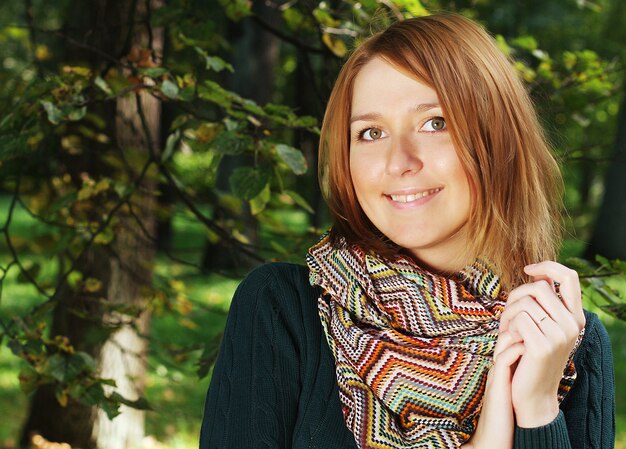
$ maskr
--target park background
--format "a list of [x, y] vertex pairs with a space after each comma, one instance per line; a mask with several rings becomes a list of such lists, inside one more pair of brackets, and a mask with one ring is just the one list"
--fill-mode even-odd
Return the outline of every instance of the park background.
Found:
[[617, 448], [626, 448], [626, 336], [626, 180], [626, 3], [622, 0], [327, 0], [251, 1], [242, 0], [3, 0], [0, 5], [0, 447], [62, 448], [51, 442], [66, 442], [77, 448], [184, 448], [197, 446], [203, 402], [232, 294], [244, 274], [264, 261], [283, 260], [302, 263], [306, 250], [330, 223], [316, 179], [316, 149], [323, 108], [341, 63], [360, 40], [396, 20], [440, 10], [455, 11], [481, 22], [494, 36], [526, 82], [560, 162], [565, 177], [565, 237], [560, 260], [579, 270], [584, 287], [585, 306], [599, 314], [611, 337], [616, 370]]

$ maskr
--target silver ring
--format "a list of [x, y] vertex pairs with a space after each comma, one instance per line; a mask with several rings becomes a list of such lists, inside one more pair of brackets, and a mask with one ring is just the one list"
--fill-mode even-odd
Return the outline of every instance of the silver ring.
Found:
[[540, 319], [539, 323], [543, 322], [544, 320], [548, 318], [548, 315], [546, 315]]

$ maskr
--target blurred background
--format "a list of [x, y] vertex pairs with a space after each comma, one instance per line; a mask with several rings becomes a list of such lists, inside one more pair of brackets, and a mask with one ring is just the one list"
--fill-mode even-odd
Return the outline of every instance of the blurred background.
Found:
[[626, 82], [626, 3], [622, 0], [362, 0], [217, 1], [211, 0], [3, 0], [0, 4], [0, 448], [184, 448], [197, 446], [203, 402], [232, 294], [244, 273], [264, 261], [281, 260], [303, 263], [306, 250], [328, 226], [329, 220], [316, 179], [316, 148], [323, 109], [341, 63], [360, 40], [396, 20], [444, 9], [458, 12], [485, 24], [526, 82], [562, 166], [566, 184], [564, 230], [561, 261], [578, 270], [583, 283], [585, 307], [599, 314], [613, 342], [617, 391], [617, 448], [626, 448]]

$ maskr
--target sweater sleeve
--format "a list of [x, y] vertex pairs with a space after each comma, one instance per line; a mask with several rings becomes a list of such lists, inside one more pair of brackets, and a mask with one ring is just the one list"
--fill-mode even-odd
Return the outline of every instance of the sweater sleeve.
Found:
[[587, 321], [583, 341], [574, 358], [577, 371], [577, 378], [572, 389], [561, 405], [561, 411], [553, 422], [545, 426], [529, 429], [516, 427], [513, 446], [517, 449], [550, 449], [554, 448], [565, 449], [610, 449], [614, 447], [615, 432], [614, 397], [614, 377], [612, 355], [609, 337], [603, 325], [595, 314], [585, 312]]
[[292, 312], [284, 310], [289, 305], [285, 297], [284, 286], [277, 286], [275, 266], [267, 265], [253, 271], [239, 286], [233, 298], [218, 358], [216, 362], [206, 400], [200, 438], [200, 449], [283, 448], [291, 447], [291, 440], [298, 413], [298, 402], [300, 385], [297, 334], [288, 324], [294, 320], [285, 320], [282, 315]]

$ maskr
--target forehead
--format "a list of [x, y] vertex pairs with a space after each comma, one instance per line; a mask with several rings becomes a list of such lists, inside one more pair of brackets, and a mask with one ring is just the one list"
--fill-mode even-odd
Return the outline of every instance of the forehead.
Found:
[[380, 57], [375, 57], [362, 67], [356, 76], [353, 85], [351, 108], [352, 115], [373, 112], [383, 112], [395, 110], [405, 110], [421, 103], [438, 103], [438, 97], [435, 90], [412, 75]]

